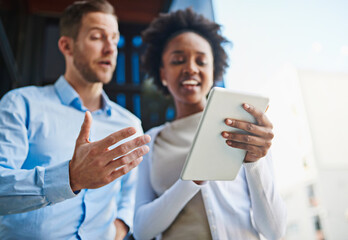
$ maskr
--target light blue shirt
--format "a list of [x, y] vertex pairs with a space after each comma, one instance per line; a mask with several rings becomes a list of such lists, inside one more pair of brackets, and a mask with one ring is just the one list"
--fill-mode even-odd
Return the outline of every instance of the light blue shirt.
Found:
[[[27, 87], [13, 90], [6, 94], [0, 102], [0, 239], [94, 239], [113, 239], [115, 235], [114, 219], [118, 218], [122, 220], [131, 228], [133, 219], [135, 186], [137, 170], [133, 170], [124, 176], [101, 188], [84, 190], [76, 195], [72, 192], [69, 182], [69, 163], [73, 154], [76, 140], [81, 127], [86, 109], [78, 95], [62, 75], [54, 85], [42, 87]], [[93, 121], [90, 133], [90, 141], [97, 141], [120, 129], [131, 126], [137, 129], [137, 136], [143, 133], [140, 120], [123, 108], [109, 100], [104, 91], [102, 97], [103, 107], [92, 113]]]

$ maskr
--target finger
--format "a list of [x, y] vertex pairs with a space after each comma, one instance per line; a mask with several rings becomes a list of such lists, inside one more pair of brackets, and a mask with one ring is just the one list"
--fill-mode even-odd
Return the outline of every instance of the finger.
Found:
[[120, 145], [113, 149], [107, 152], [106, 157], [108, 159], [114, 159], [124, 155], [139, 147], [140, 147], [150, 142], [151, 139], [149, 135], [143, 135], [138, 137]]
[[92, 117], [89, 111], [86, 111], [85, 114], [84, 120], [82, 125], [81, 128], [79, 135], [76, 141], [78, 143], [76, 144], [81, 144], [89, 142], [89, 135], [92, 122]]
[[244, 109], [254, 117], [259, 125], [267, 126], [273, 128], [272, 124], [266, 116], [265, 113], [255, 108], [254, 106], [244, 103], [243, 106]]
[[248, 163], [249, 162], [253, 162], [257, 161], [262, 157], [259, 157], [252, 153], [248, 152], [247, 152], [245, 157], [244, 162]]
[[272, 139], [268, 139], [256, 136], [246, 134], [227, 132], [222, 132], [222, 136], [227, 139], [230, 140], [237, 142], [249, 144], [256, 146], [267, 147], [265, 148], [270, 148], [272, 143], [271, 140]]
[[[257, 136], [259, 136], [268, 139], [273, 139], [274, 135], [271, 127], [260, 126], [252, 123], [238, 120], [227, 118], [229, 119], [225, 119], [225, 124], [231, 127], [236, 128], [243, 130], [244, 130]], [[222, 133], [224, 137], [224, 133], [228, 133], [227, 134], [230, 132], [225, 131], [223, 132]]]
[[248, 144], [238, 142], [230, 141], [232, 140], [227, 140], [226, 143], [230, 146], [236, 148], [245, 150], [249, 152], [255, 156], [259, 157], [259, 158], [263, 157], [267, 154], [268, 150], [269, 149], [265, 148]]
[[112, 180], [112, 181], [126, 174], [131, 170], [138, 166], [141, 162], [144, 159], [141, 157], [127, 164], [122, 167], [117, 169], [110, 173], [110, 177]]
[[129, 128], [125, 128], [111, 134], [105, 138], [96, 142], [97, 146], [98, 147], [102, 149], [106, 149], [111, 146], [118, 142], [131, 136], [135, 134], [136, 133], [136, 129], [132, 127], [127, 127]]
[[108, 162], [107, 167], [111, 173], [113, 171], [116, 169], [128, 164], [137, 159], [141, 157], [149, 152], [149, 147], [145, 145], [144, 145], [125, 155], [115, 160], [112, 160], [109, 164]]

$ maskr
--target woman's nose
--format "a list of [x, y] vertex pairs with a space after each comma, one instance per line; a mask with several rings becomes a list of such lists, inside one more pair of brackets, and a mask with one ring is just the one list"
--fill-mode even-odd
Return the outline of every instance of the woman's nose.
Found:
[[187, 62], [187, 63], [184, 67], [183, 72], [187, 74], [192, 75], [197, 74], [199, 70], [198, 71], [198, 67], [196, 63], [194, 62], [196, 61], [191, 60]]

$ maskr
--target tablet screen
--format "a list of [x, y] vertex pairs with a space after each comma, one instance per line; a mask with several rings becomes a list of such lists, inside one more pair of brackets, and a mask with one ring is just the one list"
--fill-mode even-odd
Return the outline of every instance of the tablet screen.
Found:
[[246, 151], [244, 150], [231, 147], [226, 144], [226, 139], [221, 136], [221, 131], [228, 131], [232, 132], [238, 130], [228, 126], [223, 122], [227, 118], [231, 118], [255, 123], [254, 117], [243, 109], [242, 104], [247, 103], [262, 111], [265, 111], [270, 100], [266, 97], [253, 94], [234, 91], [222, 88], [214, 87], [209, 94], [208, 100], [200, 121], [190, 150], [188, 154], [183, 168], [181, 174], [181, 179], [186, 180], [234, 180], [244, 160]]

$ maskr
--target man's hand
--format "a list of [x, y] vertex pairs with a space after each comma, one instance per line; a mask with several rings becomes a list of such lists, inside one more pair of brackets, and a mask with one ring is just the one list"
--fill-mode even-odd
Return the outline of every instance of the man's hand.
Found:
[[109, 147], [122, 140], [136, 133], [135, 129], [131, 127], [123, 129], [117, 132], [111, 134], [107, 137], [101, 140], [94, 142], [89, 141], [89, 135], [92, 119], [90, 112], [86, 112], [84, 121], [81, 128], [80, 133], [77, 139], [73, 156], [69, 166], [70, 182], [71, 188], [74, 192], [83, 189], [92, 189], [101, 187], [113, 181], [117, 178], [127, 173], [142, 161], [142, 156], [146, 154], [150, 149], [144, 144], [150, 142], [150, 137], [146, 135], [141, 136], [122, 144], [109, 151]]

